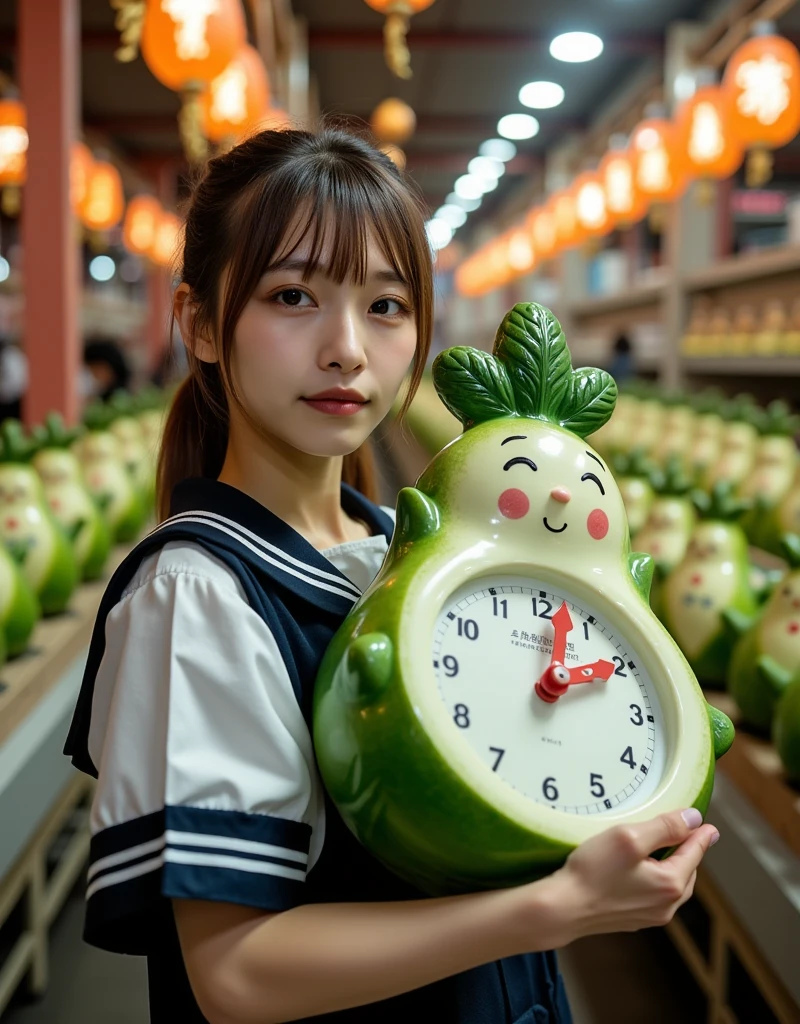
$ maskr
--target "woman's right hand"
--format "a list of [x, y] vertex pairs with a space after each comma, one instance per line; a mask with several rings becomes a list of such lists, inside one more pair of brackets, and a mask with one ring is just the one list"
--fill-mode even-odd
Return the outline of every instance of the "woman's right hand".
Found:
[[[564, 866], [550, 878], [555, 916], [567, 932], [556, 947], [587, 935], [627, 931], [668, 924], [679, 907], [692, 896], [698, 866], [708, 849], [720, 837], [714, 825], [703, 825], [699, 810], [690, 809], [663, 815], [647, 822], [614, 827], [583, 843], [570, 855]], [[653, 859], [652, 852], [675, 847], [671, 855], [661, 860]]]

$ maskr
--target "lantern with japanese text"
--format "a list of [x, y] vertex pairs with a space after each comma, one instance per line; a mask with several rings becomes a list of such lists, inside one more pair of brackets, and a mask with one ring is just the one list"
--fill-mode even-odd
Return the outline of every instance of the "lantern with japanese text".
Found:
[[616, 140], [612, 137], [610, 150], [601, 162], [597, 172], [605, 194], [606, 205], [609, 216], [613, 222], [622, 225], [629, 225], [635, 223], [645, 215], [647, 207], [647, 198], [636, 188], [635, 171], [635, 155], [627, 149], [622, 139]]
[[119, 172], [110, 162], [100, 160], [93, 163], [88, 178], [86, 191], [78, 210], [80, 218], [86, 228], [99, 231], [106, 230], [117, 225], [122, 218], [125, 206], [123, 187]]
[[200, 96], [204, 88], [220, 75], [246, 44], [246, 28], [240, 0], [148, 0], [141, 38], [142, 55], [151, 72], [165, 86], [182, 94], [183, 106], [179, 119], [182, 142], [188, 158], [196, 162], [206, 158], [207, 146], [202, 131], [202, 108]]
[[575, 197], [575, 214], [580, 229], [586, 237], [596, 237], [604, 234], [611, 230], [613, 223], [609, 214], [605, 193], [599, 175], [593, 172], [584, 172], [577, 178], [572, 187], [572, 191]]
[[149, 255], [153, 247], [157, 230], [162, 216], [162, 209], [160, 203], [153, 196], [145, 195], [138, 195], [131, 199], [127, 207], [123, 229], [123, 240], [126, 247], [130, 252], [139, 255]]
[[668, 120], [658, 117], [651, 117], [640, 123], [633, 132], [631, 139], [631, 147], [635, 160], [635, 186], [648, 202], [670, 202], [680, 197], [689, 182], [685, 158], [680, 151], [675, 127]]
[[239, 136], [255, 125], [268, 109], [270, 94], [266, 71], [259, 53], [249, 44], [244, 46], [218, 77], [213, 79], [201, 99], [203, 110], [203, 123], [205, 134], [211, 141], [220, 142], [226, 138]]
[[176, 257], [182, 228], [182, 222], [178, 216], [168, 211], [161, 211], [154, 235], [152, 246], [148, 254], [153, 262], [162, 267], [168, 267]]
[[408, 140], [414, 132], [416, 125], [416, 116], [412, 108], [400, 99], [390, 97], [380, 102], [371, 115], [370, 122], [373, 132], [380, 141], [389, 143], [400, 144]]
[[434, 0], [365, 0], [368, 6], [387, 16], [384, 28], [385, 56], [386, 64], [396, 76], [406, 79], [412, 77], [409, 52], [406, 40], [411, 16], [422, 11], [431, 6]]
[[770, 150], [788, 144], [800, 131], [800, 54], [791, 42], [773, 33], [773, 23], [763, 22], [756, 25], [755, 34], [734, 53], [725, 70], [723, 85], [729, 104], [730, 126], [741, 144], [748, 149], [747, 184], [753, 187], [763, 185], [772, 176], [772, 159]]
[[718, 179], [730, 177], [740, 166], [744, 156], [741, 143], [730, 126], [728, 98], [720, 87], [715, 85], [706, 85], [700, 87], [690, 99], [681, 107], [677, 120], [678, 145], [686, 158], [690, 174], [697, 177]]
[[88, 146], [81, 142], [75, 142], [72, 146], [70, 162], [70, 200], [73, 211], [78, 212], [87, 192], [89, 179], [94, 163], [94, 157]]

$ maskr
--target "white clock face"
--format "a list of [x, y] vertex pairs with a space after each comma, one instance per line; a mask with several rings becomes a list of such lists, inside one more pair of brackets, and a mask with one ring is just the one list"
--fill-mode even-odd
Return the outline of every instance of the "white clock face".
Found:
[[441, 696], [454, 727], [493, 772], [529, 799], [561, 811], [579, 814], [597, 814], [632, 809], [654, 794], [664, 773], [667, 753], [662, 714], [653, 683], [630, 643], [602, 617], [583, 603], [543, 582], [517, 576], [495, 576], [472, 581], [450, 596], [436, 622], [433, 641], [433, 665]]

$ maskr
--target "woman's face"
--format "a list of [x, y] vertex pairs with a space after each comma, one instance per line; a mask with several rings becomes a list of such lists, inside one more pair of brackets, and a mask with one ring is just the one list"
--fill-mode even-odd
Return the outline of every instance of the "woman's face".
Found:
[[347, 280], [340, 285], [326, 276], [327, 257], [324, 251], [318, 268], [308, 280], [303, 279], [309, 244], [303, 241], [287, 259], [271, 268], [262, 278], [240, 317], [235, 334], [231, 368], [243, 404], [268, 433], [299, 451], [316, 456], [341, 456], [356, 449], [388, 413], [414, 356], [418, 336], [409, 286], [400, 280], [373, 239], [369, 241], [366, 279], [362, 286]]

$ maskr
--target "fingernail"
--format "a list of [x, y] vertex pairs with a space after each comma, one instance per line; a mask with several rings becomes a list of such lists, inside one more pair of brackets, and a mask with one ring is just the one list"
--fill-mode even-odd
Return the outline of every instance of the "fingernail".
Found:
[[701, 825], [703, 819], [700, 811], [695, 808], [690, 808], [682, 812], [682, 817], [688, 828], [695, 829]]
[[719, 841], [720, 837], [720, 836], [719, 832], [715, 832], [712, 837], [709, 846], [713, 846], [714, 845]]

